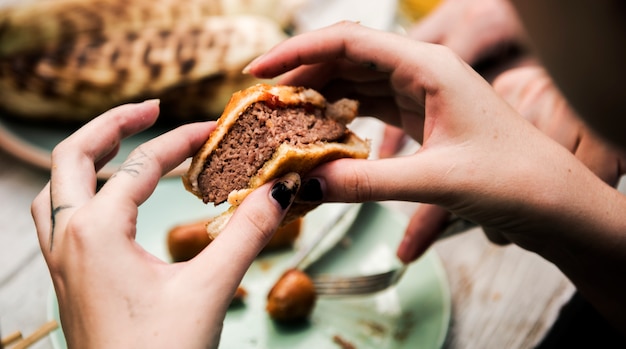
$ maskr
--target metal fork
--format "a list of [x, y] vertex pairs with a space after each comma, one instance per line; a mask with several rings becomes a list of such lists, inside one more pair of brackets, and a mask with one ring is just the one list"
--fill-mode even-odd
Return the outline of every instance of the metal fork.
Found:
[[[346, 276], [326, 274], [315, 274], [309, 275], [315, 287], [318, 296], [353, 296], [371, 294], [382, 291], [396, 284], [401, 278], [408, 266], [405, 264], [397, 268], [384, 272], [370, 275]], [[440, 239], [458, 234], [478, 226], [474, 223], [458, 217], [453, 217], [449, 221], [445, 230], [440, 236]]]
[[400, 280], [408, 265], [401, 265], [403, 266], [382, 273], [360, 276], [351, 276], [351, 277], [331, 275], [327, 274], [310, 275], [312, 281], [318, 296], [350, 296], [370, 294], [382, 291], [394, 285]]

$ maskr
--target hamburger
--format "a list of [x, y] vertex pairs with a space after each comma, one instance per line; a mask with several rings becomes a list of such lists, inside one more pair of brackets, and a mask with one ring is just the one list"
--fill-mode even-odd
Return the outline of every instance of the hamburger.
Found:
[[[346, 127], [357, 115], [358, 101], [343, 99], [330, 103], [318, 92], [309, 88], [280, 85], [257, 84], [232, 95], [208, 140], [194, 156], [188, 170], [183, 176], [183, 182], [186, 189], [207, 203], [218, 205], [227, 202], [230, 206], [226, 211], [208, 222], [207, 231], [211, 239], [215, 238], [224, 227], [236, 208], [250, 192], [267, 182], [291, 172], [296, 172], [302, 176], [320, 164], [342, 158], [367, 158], [369, 154], [369, 142], [360, 138]], [[286, 224], [304, 215], [318, 205], [293, 203], [282, 224]]]

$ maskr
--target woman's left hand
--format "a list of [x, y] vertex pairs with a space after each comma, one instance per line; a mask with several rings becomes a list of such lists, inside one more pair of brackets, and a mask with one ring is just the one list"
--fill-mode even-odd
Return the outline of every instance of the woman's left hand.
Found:
[[[142, 144], [131, 153], [119, 170], [97, 191], [96, 173], [117, 151], [121, 140], [152, 125], [158, 116], [158, 103], [153, 100], [139, 104], [125, 105], [111, 110], [93, 120], [61, 143], [53, 150], [51, 180], [32, 203], [32, 211], [42, 252], [50, 271], [59, 303], [61, 322], [69, 347], [82, 348], [106, 347], [123, 348], [198, 348], [217, 347], [225, 314], [235, 291], [247, 269], [281, 222], [285, 211], [271, 196], [269, 183], [252, 193], [241, 205], [221, 235], [190, 262], [169, 264], [154, 257], [135, 242], [138, 208], [152, 193], [161, 177], [195, 153], [205, 141], [216, 123], [210, 122], [185, 125]], [[285, 188], [296, 188], [300, 177], [287, 180]]]

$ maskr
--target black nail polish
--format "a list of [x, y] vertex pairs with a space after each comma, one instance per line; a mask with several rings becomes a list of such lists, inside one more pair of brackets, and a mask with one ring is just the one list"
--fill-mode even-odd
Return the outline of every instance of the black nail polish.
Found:
[[283, 210], [288, 208], [295, 196], [298, 191], [300, 184], [300, 180], [298, 174], [288, 174], [279, 181], [275, 183], [271, 190], [271, 195], [280, 205]]
[[323, 198], [323, 192], [322, 194], [321, 184], [319, 180], [314, 178], [311, 178], [302, 183], [302, 187], [298, 194], [298, 201], [313, 202], [321, 202]]

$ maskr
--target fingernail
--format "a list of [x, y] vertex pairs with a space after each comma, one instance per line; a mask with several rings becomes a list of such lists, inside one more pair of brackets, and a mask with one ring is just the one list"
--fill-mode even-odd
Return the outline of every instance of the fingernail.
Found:
[[409, 263], [417, 259], [425, 250], [423, 246], [419, 246], [417, 240], [406, 236], [405, 236], [400, 243], [396, 253], [399, 259], [404, 263]]
[[142, 103], [149, 103], [157, 105], [160, 105], [160, 99], [149, 99], [151, 100], [146, 100]]
[[302, 187], [298, 193], [298, 198], [297, 196], [298, 201], [309, 202], [321, 202], [323, 198], [323, 194], [320, 180], [316, 178], [309, 178], [302, 183]]
[[289, 173], [279, 180], [274, 184], [271, 190], [271, 195], [279, 204], [283, 210], [287, 209], [293, 200], [301, 185], [300, 176], [296, 173]]
[[398, 248], [396, 253], [398, 257], [403, 263], [407, 263], [411, 261], [412, 261], [412, 250], [409, 243], [405, 237], [401, 242]]
[[249, 74], [252, 66], [262, 57], [263, 57], [263, 54], [254, 59], [249, 63], [242, 69], [242, 74]]
[[250, 73], [251, 66], [252, 62], [251, 62], [242, 69], [241, 73], [246, 75]]

